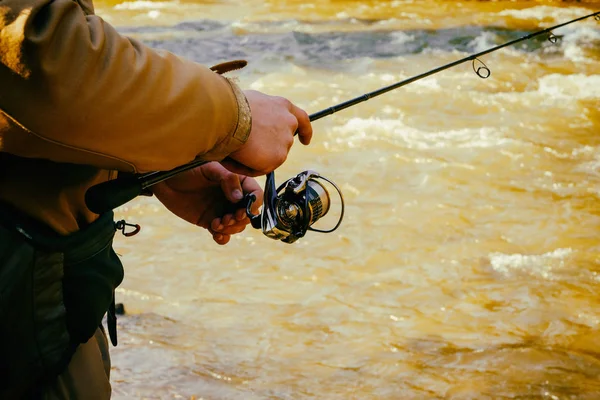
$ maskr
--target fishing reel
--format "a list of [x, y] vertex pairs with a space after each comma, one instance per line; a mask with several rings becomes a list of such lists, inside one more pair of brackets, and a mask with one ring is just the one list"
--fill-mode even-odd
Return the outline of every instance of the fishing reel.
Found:
[[[305, 236], [307, 231], [311, 231], [323, 233], [329, 233], [335, 231], [341, 224], [344, 214], [344, 200], [341, 191], [333, 182], [313, 171], [309, 170], [300, 173], [296, 176], [288, 180], [276, 189], [274, 172], [267, 174], [264, 195], [264, 201], [262, 212], [256, 216], [252, 214], [251, 207], [256, 200], [254, 194], [248, 194], [244, 200], [246, 204], [246, 213], [250, 220], [253, 227], [257, 229], [261, 229], [263, 234], [273, 239], [288, 243], [292, 243]], [[341, 212], [337, 224], [329, 230], [323, 230], [312, 228], [313, 224], [329, 212], [331, 204], [329, 192], [319, 179], [327, 182], [337, 190], [341, 201]]]

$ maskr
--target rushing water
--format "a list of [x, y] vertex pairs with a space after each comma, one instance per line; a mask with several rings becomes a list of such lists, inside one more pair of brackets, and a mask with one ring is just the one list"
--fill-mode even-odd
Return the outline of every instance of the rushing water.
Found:
[[[126, 265], [126, 278], [117, 295], [129, 313], [119, 319], [120, 345], [112, 351], [114, 398], [298, 399], [600, 399], [600, 24], [592, 19], [557, 30], [558, 45], [538, 38], [481, 58], [493, 72], [489, 80], [478, 79], [469, 62], [314, 123], [315, 137], [310, 147], [295, 146], [285, 165], [276, 172], [278, 182], [306, 169], [314, 169], [339, 184], [348, 203], [342, 228], [329, 235], [311, 234], [292, 245], [274, 241], [249, 228], [224, 247], [215, 245], [207, 233], [176, 219], [151, 198], [138, 199], [117, 212], [144, 228], [135, 238], [117, 238], [116, 247]], [[230, 59], [247, 58], [249, 66], [237, 74], [242, 86], [289, 97], [310, 113], [531, 32], [600, 9], [600, 3], [568, 5], [547, 2], [321, 1], [245, 1], [99, 2], [96, 10], [123, 33], [209, 65]], [[335, 207], [319, 224], [334, 224], [337, 216]]]

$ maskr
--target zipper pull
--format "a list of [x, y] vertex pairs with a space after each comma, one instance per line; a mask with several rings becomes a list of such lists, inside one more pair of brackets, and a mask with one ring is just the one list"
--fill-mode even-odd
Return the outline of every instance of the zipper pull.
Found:
[[[138, 224], [130, 224], [128, 223], [124, 220], [120, 220], [115, 223], [115, 226], [116, 230], [120, 230], [124, 236], [129, 237], [133, 236], [140, 232], [141, 228], [142, 227]], [[135, 228], [131, 231], [127, 232], [127, 227], [130, 227]]]

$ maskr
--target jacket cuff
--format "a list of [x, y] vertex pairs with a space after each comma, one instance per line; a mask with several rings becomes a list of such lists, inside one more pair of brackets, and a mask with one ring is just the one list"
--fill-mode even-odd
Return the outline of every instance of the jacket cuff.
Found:
[[234, 125], [233, 131], [222, 141], [209, 152], [200, 156], [201, 158], [208, 161], [220, 161], [241, 147], [247, 141], [251, 131], [252, 125], [252, 119], [250, 106], [242, 90], [231, 79], [224, 77], [231, 87], [236, 100], [238, 110], [237, 121]]

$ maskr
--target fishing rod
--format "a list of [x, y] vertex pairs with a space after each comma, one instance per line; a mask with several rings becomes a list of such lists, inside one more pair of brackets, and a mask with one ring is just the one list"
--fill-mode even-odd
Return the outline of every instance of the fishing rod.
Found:
[[[236, 205], [239, 209], [245, 207], [253, 227], [262, 230], [265, 235], [274, 239], [291, 243], [304, 236], [308, 230], [325, 233], [332, 232], [340, 226], [344, 213], [344, 200], [340, 189], [331, 181], [323, 177], [314, 171], [304, 171], [275, 189], [274, 171], [267, 174], [264, 195], [263, 212], [258, 215], [251, 214], [251, 206], [256, 199], [249, 195]], [[491, 70], [479, 58], [485, 55], [547, 33], [548, 39], [553, 44], [558, 43], [559, 37], [553, 34], [553, 30], [593, 17], [600, 22], [600, 11], [598, 11], [518, 38], [457, 60], [431, 70], [327, 108], [309, 115], [309, 120], [313, 122], [350, 107], [456, 66], [471, 61], [473, 70], [482, 79], [490, 78]], [[156, 171], [122, 177], [93, 186], [86, 192], [85, 201], [91, 211], [100, 214], [118, 207], [140, 195], [147, 193], [149, 188], [158, 183], [204, 164], [209, 161], [197, 160], [168, 171]], [[325, 180], [337, 190], [341, 200], [341, 213], [338, 222], [332, 229], [326, 230], [313, 229], [312, 225], [329, 211], [330, 199], [328, 191], [319, 179]]]

